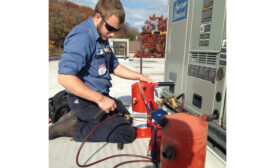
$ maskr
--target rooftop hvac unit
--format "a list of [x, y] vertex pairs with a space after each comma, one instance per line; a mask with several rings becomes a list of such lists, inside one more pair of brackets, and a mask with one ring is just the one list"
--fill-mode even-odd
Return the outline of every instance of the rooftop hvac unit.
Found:
[[119, 58], [129, 58], [129, 39], [124, 39], [114, 38], [110, 38], [109, 41], [110, 46], [112, 50], [118, 59]]
[[[185, 95], [185, 102], [184, 106], [187, 111], [199, 114], [218, 114], [218, 119], [212, 121], [213, 126], [222, 130], [225, 134], [226, 124], [225, 108], [226, 84], [226, 4], [226, 0], [173, 0], [169, 2], [168, 31], [167, 30], [166, 46], [165, 81], [175, 81], [175, 86], [163, 90], [163, 95], [170, 96], [177, 96], [184, 92]], [[218, 138], [218, 140], [225, 146], [225, 137]], [[211, 127], [209, 127], [210, 133], [211, 135]]]

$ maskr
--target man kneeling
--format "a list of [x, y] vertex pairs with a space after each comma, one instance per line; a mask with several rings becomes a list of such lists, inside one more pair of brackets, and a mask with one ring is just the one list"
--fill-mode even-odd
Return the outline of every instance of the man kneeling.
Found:
[[[139, 73], [132, 71], [120, 64], [109, 46], [108, 39], [114, 36], [120, 29], [125, 19], [125, 13], [122, 5], [119, 0], [99, 0], [91, 17], [74, 28], [67, 36], [64, 43], [64, 50], [61, 61], [59, 62], [58, 81], [66, 90], [69, 94], [68, 103], [74, 115], [63, 121], [52, 125], [49, 129], [49, 139], [54, 139], [58, 137], [65, 136], [73, 137], [77, 141], [82, 141], [95, 126], [102, 121], [113, 114], [124, 114], [129, 113], [120, 101], [109, 96], [110, 87], [112, 86], [110, 73], [126, 79], [145, 81], [152, 84], [153, 80]], [[136, 135], [135, 130], [125, 118], [120, 117], [109, 120], [101, 126], [89, 137], [88, 141], [99, 142], [130, 143], [134, 141]], [[105, 113], [96, 119], [93, 117], [101, 110]]]

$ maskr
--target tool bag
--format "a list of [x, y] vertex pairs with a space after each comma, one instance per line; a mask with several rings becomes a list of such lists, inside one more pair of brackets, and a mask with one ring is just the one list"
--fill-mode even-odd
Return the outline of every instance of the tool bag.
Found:
[[63, 116], [65, 114], [71, 111], [68, 105], [68, 93], [64, 90], [59, 92], [56, 95], [50, 98], [49, 99], [49, 118], [50, 118], [52, 123], [53, 123], [57, 122], [59, 118]]

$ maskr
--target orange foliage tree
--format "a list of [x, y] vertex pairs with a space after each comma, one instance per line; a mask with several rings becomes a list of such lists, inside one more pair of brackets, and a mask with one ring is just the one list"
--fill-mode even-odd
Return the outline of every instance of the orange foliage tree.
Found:
[[93, 10], [94, 9], [88, 8], [90, 7], [79, 6], [73, 3], [69, 2], [65, 0], [49, 0], [49, 41], [53, 41], [55, 45], [54, 44], [54, 48], [53, 48], [49, 46], [50, 51], [49, 54], [55, 54], [54, 50], [58, 49], [59, 48], [63, 48], [63, 44], [66, 37], [70, 30], [78, 24], [85, 20], [92, 14]]
[[[147, 58], [164, 58], [165, 56], [166, 35], [167, 25], [167, 18], [162, 17], [164, 16], [159, 16], [159, 17], [154, 14], [155, 15], [149, 16], [149, 20], [145, 20], [145, 24], [142, 28], [142, 33], [141, 31], [140, 35], [142, 38], [142, 57]], [[141, 53], [139, 49], [135, 54], [135, 57], [140, 57]]]

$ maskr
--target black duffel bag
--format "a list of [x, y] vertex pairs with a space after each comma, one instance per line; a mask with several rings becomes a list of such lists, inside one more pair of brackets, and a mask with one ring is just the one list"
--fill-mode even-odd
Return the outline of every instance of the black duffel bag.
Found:
[[54, 123], [58, 121], [63, 115], [70, 112], [70, 109], [68, 105], [68, 93], [65, 90], [58, 92], [56, 95], [50, 98], [49, 99], [49, 118], [50, 118], [52, 123]]

